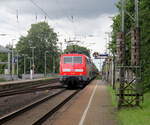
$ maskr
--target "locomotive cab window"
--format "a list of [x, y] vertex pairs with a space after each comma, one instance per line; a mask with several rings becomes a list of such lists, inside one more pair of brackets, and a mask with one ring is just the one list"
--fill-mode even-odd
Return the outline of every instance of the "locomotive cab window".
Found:
[[86, 60], [87, 64], [90, 64], [91, 63], [89, 59], [87, 57]]
[[72, 63], [72, 57], [69, 56], [67, 57], [68, 56], [64, 57], [64, 61], [65, 65], [67, 63]]
[[82, 61], [82, 57], [76, 56], [74, 56], [73, 59], [73, 63], [80, 63], [81, 65]]
[[64, 58], [64, 62], [65, 64], [70, 63], [77, 63], [81, 64], [82, 62], [82, 57], [80, 56], [65, 56]]

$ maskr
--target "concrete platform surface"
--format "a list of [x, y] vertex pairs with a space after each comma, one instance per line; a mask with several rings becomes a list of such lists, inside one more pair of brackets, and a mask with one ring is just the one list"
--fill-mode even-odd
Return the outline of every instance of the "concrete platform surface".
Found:
[[48, 77], [44, 78], [32, 79], [24, 79], [26, 80], [23, 79], [11, 81], [4, 82], [0, 82], [0, 86], [8, 85], [15, 84], [20, 84], [21, 82], [21, 84], [30, 82], [34, 82], [39, 81], [51, 79], [56, 79], [56, 77]]
[[111, 98], [107, 90], [107, 86], [100, 80], [94, 80], [91, 84], [86, 87], [71, 103], [71, 104], [58, 115], [57, 118], [53, 119], [53, 121], [52, 123], [48, 123], [46, 124], [53, 125], [116, 125], [117, 123], [115, 117], [115, 111], [111, 104]]

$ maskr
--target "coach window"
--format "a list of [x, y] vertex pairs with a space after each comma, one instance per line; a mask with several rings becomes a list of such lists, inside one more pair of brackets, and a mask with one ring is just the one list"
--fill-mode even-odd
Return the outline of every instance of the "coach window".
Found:
[[88, 65], [88, 61], [86, 57], [86, 62]]
[[90, 64], [89, 59], [86, 58], [87, 65], [88, 64]]
[[90, 65], [92, 65], [92, 63], [91, 59], [89, 59]]

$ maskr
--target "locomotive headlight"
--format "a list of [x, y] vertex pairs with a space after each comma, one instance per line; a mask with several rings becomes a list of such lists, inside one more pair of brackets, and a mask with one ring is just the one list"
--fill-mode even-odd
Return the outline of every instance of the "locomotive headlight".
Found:
[[63, 69], [63, 72], [70, 72], [72, 70], [70, 69]]
[[75, 72], [83, 72], [83, 69], [75, 69]]

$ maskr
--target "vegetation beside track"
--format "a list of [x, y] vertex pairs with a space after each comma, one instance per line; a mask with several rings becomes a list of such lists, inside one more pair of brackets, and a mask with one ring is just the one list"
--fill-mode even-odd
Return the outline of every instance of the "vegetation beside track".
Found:
[[[142, 84], [145, 90], [150, 92], [150, 55], [150, 47], [149, 40], [150, 42], [150, 37], [149, 32], [150, 34], [150, 28], [147, 27], [150, 27], [150, 16], [146, 16], [149, 15], [150, 15], [150, 0], [140, 0], [138, 1], [139, 7], [139, 19], [140, 37], [140, 64], [142, 71], [141, 69]], [[128, 11], [128, 14], [127, 14], [125, 14], [125, 23], [124, 25], [125, 29], [124, 33], [126, 34], [125, 37], [125, 46], [129, 49], [125, 49], [125, 62], [127, 66], [131, 65], [131, 37], [129, 32], [132, 26], [133, 27], [135, 24], [135, 22], [131, 20], [128, 15], [129, 14], [132, 15], [134, 15], [134, 0], [126, 0], [126, 3], [125, 8], [127, 13]], [[116, 2], [116, 6], [119, 10], [119, 13], [112, 18], [113, 19], [112, 30], [113, 28], [111, 35], [112, 33], [112, 40], [108, 47], [111, 52], [115, 54], [116, 52], [117, 47], [116, 38], [116, 33], [119, 32], [120, 32], [121, 22], [121, 0], [118, 0], [117, 4]]]
[[[143, 107], [141, 108], [138, 107], [134, 108], [125, 108], [117, 111], [117, 117], [119, 125], [149, 125], [150, 123], [150, 98], [149, 100], [150, 96], [150, 91], [148, 94], [147, 92], [144, 96], [144, 102], [141, 106]], [[117, 107], [117, 103], [115, 93], [113, 89], [112, 89], [109, 85], [108, 90], [110, 93], [112, 97], [112, 105], [115, 107]]]

